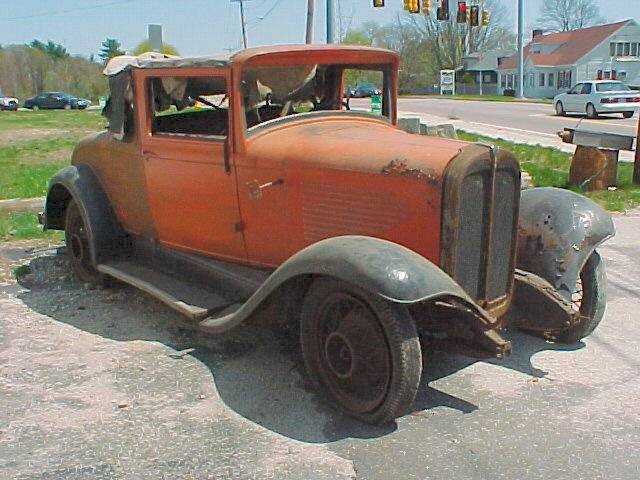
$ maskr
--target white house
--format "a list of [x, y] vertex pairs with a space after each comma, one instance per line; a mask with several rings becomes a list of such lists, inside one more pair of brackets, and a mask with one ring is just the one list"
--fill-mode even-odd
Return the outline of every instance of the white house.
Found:
[[[534, 31], [533, 39], [524, 49], [524, 96], [533, 98], [552, 97], [567, 90], [576, 83], [588, 80], [601, 79], [617, 79], [633, 87], [640, 87], [640, 24], [632, 19], [616, 23], [545, 35], [539, 30]], [[517, 54], [510, 57], [501, 59], [498, 67], [499, 79], [499, 92], [509, 89], [516, 89], [518, 76]]]

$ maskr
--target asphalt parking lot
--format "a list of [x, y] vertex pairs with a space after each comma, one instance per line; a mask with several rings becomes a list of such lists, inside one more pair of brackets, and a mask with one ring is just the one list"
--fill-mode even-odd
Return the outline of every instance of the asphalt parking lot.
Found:
[[[637, 238], [640, 211], [615, 217], [618, 236], [601, 249], [609, 273], [609, 305], [604, 321], [594, 335], [576, 346], [559, 346], [516, 332], [507, 332], [514, 344], [514, 354], [503, 361], [477, 361], [453, 354], [426, 351], [423, 384], [412, 411], [395, 424], [377, 429], [346, 418], [327, 407], [306, 381], [299, 360], [296, 341], [273, 327], [273, 314], [266, 309], [240, 329], [220, 337], [203, 337], [191, 331], [171, 310], [129, 287], [89, 289], [69, 277], [64, 251], [45, 250], [41, 244], [9, 242], [0, 247], [0, 372], [0, 479], [264, 479], [530, 479], [637, 480], [640, 476], [640, 373], [640, 245]], [[18, 270], [19, 284], [8, 275], [18, 265], [28, 265]]]

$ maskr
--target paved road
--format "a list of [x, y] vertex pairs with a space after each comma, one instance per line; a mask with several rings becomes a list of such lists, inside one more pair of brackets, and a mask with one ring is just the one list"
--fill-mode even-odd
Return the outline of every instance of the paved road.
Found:
[[507, 129], [557, 138], [556, 133], [566, 127], [575, 127], [580, 121], [583, 128], [635, 136], [637, 131], [638, 115], [630, 119], [622, 119], [620, 115], [612, 115], [593, 120], [577, 115], [573, 115], [569, 117], [556, 117], [553, 112], [553, 106], [543, 104], [448, 100], [442, 99], [426, 99], [400, 98], [399, 103], [399, 110], [404, 113], [413, 113], [434, 115], [446, 119], [452, 119], [475, 123], [487, 127]]
[[[640, 226], [640, 211], [614, 218], [619, 234], [601, 250], [609, 271], [609, 306], [601, 327], [583, 343], [566, 348], [515, 332], [510, 333], [516, 352], [504, 361], [476, 361], [456, 355], [426, 351], [424, 379], [412, 413], [387, 428], [371, 428], [337, 414], [324, 404], [306, 382], [294, 340], [275, 333], [268, 325], [268, 311], [256, 316], [254, 323], [222, 337], [203, 337], [190, 332], [172, 310], [127, 287], [91, 290], [75, 283], [68, 275], [65, 255], [35, 254], [17, 242], [0, 247], [0, 275], [14, 264], [30, 264], [31, 273], [22, 276], [21, 285], [7, 280], [0, 289], [0, 478], [15, 479], [297, 479], [400, 479], [637, 480], [640, 476], [640, 289], [640, 247], [637, 236]], [[190, 347], [196, 349], [177, 359], [175, 353]]]

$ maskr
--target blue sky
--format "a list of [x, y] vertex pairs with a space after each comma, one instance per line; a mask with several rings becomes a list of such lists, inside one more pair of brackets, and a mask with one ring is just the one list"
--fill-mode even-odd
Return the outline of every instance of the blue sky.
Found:
[[[223, 0], [0, 0], [0, 44], [25, 43], [35, 38], [63, 43], [73, 54], [97, 53], [101, 42], [108, 36], [118, 38], [126, 49], [131, 49], [146, 36], [146, 24], [151, 23], [163, 24], [165, 41], [174, 44], [183, 55], [196, 55], [219, 52], [225, 49], [239, 49], [241, 40], [238, 4]], [[306, 0], [246, 0], [249, 44], [254, 45], [303, 42], [304, 37]], [[371, 0], [340, 0], [344, 15], [353, 12], [352, 26], [366, 21], [389, 22], [401, 11], [402, 0], [387, 0], [385, 9], [373, 9]], [[640, 16], [639, 8], [629, 8], [639, 0], [597, 0], [605, 17], [611, 21]], [[324, 40], [324, 0], [316, 0], [318, 13], [316, 20], [316, 41]], [[532, 26], [543, 0], [525, 0], [528, 28]], [[509, 13], [515, 30], [515, 0], [499, 0]]]

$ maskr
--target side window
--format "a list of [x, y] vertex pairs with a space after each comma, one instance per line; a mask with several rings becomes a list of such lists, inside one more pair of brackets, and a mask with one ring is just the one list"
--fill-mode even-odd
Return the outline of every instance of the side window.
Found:
[[590, 83], [585, 83], [581, 91], [582, 94], [591, 94], [592, 92], [592, 84]]
[[577, 94], [581, 93], [583, 86], [583, 84], [579, 83], [571, 89], [568, 93], [573, 94]]
[[228, 114], [229, 104], [225, 77], [219, 76], [176, 77], [153, 77], [148, 81], [149, 97], [151, 104], [151, 135], [168, 135], [189, 138], [215, 138], [226, 137], [228, 133]]

